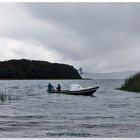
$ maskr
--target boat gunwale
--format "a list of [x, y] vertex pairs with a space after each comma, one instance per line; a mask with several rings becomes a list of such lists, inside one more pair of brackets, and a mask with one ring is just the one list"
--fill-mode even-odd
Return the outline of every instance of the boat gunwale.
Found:
[[78, 95], [85, 94], [85, 95], [90, 93], [87, 92], [94, 92], [89, 94], [93, 94], [99, 87], [99, 86], [91, 88], [90, 88], [81, 90], [73, 91], [67, 90], [63, 90], [59, 91], [57, 90], [47, 91], [50, 93], [59, 93], [72, 94]]

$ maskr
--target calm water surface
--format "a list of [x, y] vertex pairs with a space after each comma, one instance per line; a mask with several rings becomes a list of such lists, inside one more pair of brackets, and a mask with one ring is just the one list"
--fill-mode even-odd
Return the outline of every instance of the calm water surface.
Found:
[[[46, 80], [12, 80], [10, 81], [6, 80], [4, 81], [0, 81], [0, 94], [6, 94], [8, 99], [0, 102], [0, 137], [49, 137], [47, 133], [57, 133], [55, 134], [64, 133], [84, 133], [88, 134], [88, 137], [140, 137], [140, 94], [136, 93], [131, 93], [123, 91], [115, 90], [115, 88], [120, 87], [124, 80], [63, 80], [59, 81], [55, 80], [50, 81]], [[70, 85], [74, 83], [82, 85], [82, 87], [95, 86], [101, 86], [95, 93], [95, 97], [76, 96], [72, 95], [55, 94], [51, 94], [47, 93], [46, 89], [49, 82], [51, 82], [55, 87], [59, 82], [63, 89], [69, 89]], [[62, 137], [67, 137], [67, 135], [63, 135]]]

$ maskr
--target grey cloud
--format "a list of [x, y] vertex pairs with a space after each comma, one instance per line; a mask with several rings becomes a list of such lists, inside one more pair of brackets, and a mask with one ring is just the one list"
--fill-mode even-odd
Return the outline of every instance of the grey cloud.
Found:
[[[140, 67], [140, 65], [135, 63], [136, 59], [140, 58], [139, 56], [131, 55], [129, 57], [129, 53], [135, 53], [131, 51], [126, 54], [125, 50], [130, 50], [133, 48], [140, 52], [140, 35], [140, 27], [139, 29], [140, 21], [140, 3], [20, 3], [16, 5], [24, 13], [23, 16], [28, 16], [24, 20], [21, 16], [15, 17], [15, 21], [12, 21], [12, 25], [7, 24], [6, 29], [0, 35], [20, 40], [29, 39], [37, 40], [48, 50], [53, 50], [57, 55], [57, 53], [63, 56], [63, 61], [72, 63], [78, 66], [83, 65], [87, 70], [96, 71], [100, 71], [119, 70], [128, 69], [132, 67], [136, 68]], [[124, 55], [121, 53], [124, 52]]]
[[31, 3], [23, 6], [26, 7], [26, 8], [34, 17], [47, 22], [47, 20], [57, 23], [63, 28], [63, 26], [75, 31], [79, 36], [85, 39], [88, 46], [93, 48], [94, 45], [95, 49], [95, 51], [98, 47], [100, 48], [104, 46], [104, 48], [110, 49], [114, 49], [120, 46], [127, 47], [132, 45], [132, 41], [134, 44], [139, 41], [139, 37], [140, 29], [139, 27], [140, 23], [139, 16], [140, 18], [140, 4], [138, 3], [57, 3], [35, 4]]

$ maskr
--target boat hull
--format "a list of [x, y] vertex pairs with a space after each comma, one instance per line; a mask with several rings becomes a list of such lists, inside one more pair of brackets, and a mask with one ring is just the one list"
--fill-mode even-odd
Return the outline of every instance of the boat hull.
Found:
[[57, 90], [47, 91], [50, 93], [59, 93], [73, 95], [78, 95], [89, 96], [93, 95], [93, 93], [100, 87], [93, 87], [95, 88], [86, 89], [74, 91], [64, 90], [59, 91]]

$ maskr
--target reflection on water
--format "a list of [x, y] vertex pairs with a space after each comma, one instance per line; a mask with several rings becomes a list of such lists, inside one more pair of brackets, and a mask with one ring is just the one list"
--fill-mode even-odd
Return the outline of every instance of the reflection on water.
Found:
[[[47, 80], [14, 80], [10, 81], [6, 80], [4, 81], [0, 81], [0, 137], [49, 137], [53, 134], [70, 134], [75, 134], [76, 137], [81, 136], [78, 134], [88, 134], [87, 137], [139, 137], [140, 135], [139, 131], [140, 127], [139, 118], [140, 120], [139, 106], [139, 102], [140, 94], [136, 93], [130, 93], [122, 91], [116, 90], [114, 89], [121, 86], [123, 80], [60, 80], [62, 81], [55, 80], [49, 81]], [[68, 95], [58, 94], [51, 94], [47, 93], [47, 85], [50, 81], [56, 87], [59, 82], [63, 89], [69, 89], [70, 84], [74, 83], [82, 85], [82, 87], [97, 86], [101, 86], [95, 93], [95, 97], [81, 96]], [[63, 137], [68, 137], [65, 135], [59, 135]]]

